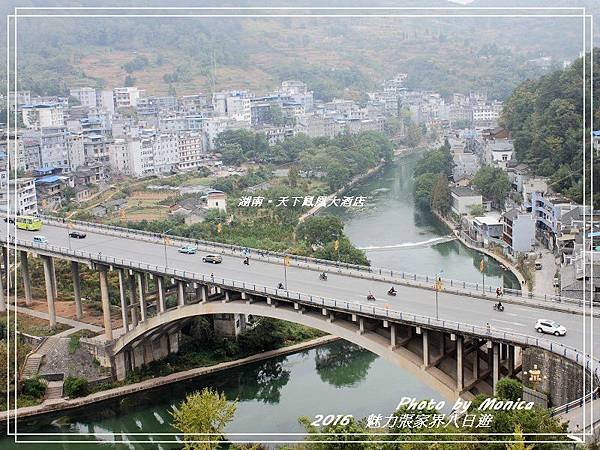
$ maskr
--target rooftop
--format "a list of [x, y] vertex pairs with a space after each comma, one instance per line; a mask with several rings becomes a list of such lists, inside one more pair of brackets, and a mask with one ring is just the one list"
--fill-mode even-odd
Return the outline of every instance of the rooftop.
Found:
[[455, 186], [451, 188], [451, 192], [455, 195], [459, 197], [466, 197], [481, 196], [481, 194], [477, 191], [469, 187], [468, 187]]

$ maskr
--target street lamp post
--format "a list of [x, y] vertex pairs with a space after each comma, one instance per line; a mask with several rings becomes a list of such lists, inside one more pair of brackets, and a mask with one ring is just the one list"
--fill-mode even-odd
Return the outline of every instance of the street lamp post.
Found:
[[287, 289], [287, 267], [290, 263], [290, 258], [287, 254], [285, 257], [284, 255], [284, 284], [286, 291]]
[[171, 233], [172, 229], [169, 229], [163, 233], [164, 254], [165, 260], [165, 268], [168, 268], [167, 249], [167, 240], [166, 236], [170, 231]]
[[439, 291], [443, 290], [442, 289], [442, 283], [441, 276], [444, 272], [445, 271], [441, 270], [436, 274], [435, 279], [435, 307], [436, 319], [439, 319], [438, 297]]

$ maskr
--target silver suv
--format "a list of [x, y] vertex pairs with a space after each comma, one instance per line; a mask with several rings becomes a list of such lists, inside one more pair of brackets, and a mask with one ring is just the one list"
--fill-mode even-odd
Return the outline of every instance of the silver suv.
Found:
[[535, 328], [538, 333], [544, 333], [553, 334], [556, 336], [564, 336], [567, 331], [565, 327], [559, 324], [554, 321], [545, 319], [538, 319], [536, 323]]

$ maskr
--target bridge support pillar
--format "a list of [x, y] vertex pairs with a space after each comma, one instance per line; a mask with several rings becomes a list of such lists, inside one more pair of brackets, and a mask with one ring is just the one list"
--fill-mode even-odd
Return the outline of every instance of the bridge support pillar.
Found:
[[57, 285], [56, 272], [54, 258], [50, 258], [51, 276], [51, 280], [54, 297], [56, 300], [58, 297], [58, 290]]
[[204, 302], [202, 303], [207, 302], [208, 298], [207, 290], [208, 290], [207, 286], [203, 285], [201, 285], [200, 287], [199, 285], [201, 292], [201, 301]]
[[463, 366], [463, 337], [457, 334], [456, 339], [456, 350], [457, 372], [457, 390], [460, 394], [464, 387]]
[[146, 291], [146, 282], [145, 278], [146, 278], [144, 273], [140, 273], [136, 273], [138, 291], [140, 308], [141, 318], [142, 323], [147, 321]]
[[494, 395], [496, 392], [497, 385], [499, 378], [499, 344], [497, 343], [493, 343], [493, 347], [492, 351], [493, 355], [493, 365], [492, 363], [493, 369], [493, 375], [492, 373], [493, 381], [493, 389]]
[[48, 308], [50, 327], [56, 327], [56, 320], [55, 303], [54, 305], [55, 298], [53, 286], [52, 281], [52, 276], [51, 257], [43, 256], [40, 258], [42, 258], [44, 273], [46, 292]]
[[81, 301], [80, 273], [79, 267], [79, 263], [76, 261], [71, 261], [71, 272], [73, 284], [73, 288], [74, 298], [76, 309], [76, 315], [77, 319], [81, 319], [83, 317], [83, 313]]
[[131, 317], [132, 327], [135, 328], [138, 324], [137, 304], [136, 286], [135, 277], [131, 272], [128, 277], [128, 281], [130, 294], [130, 305]]
[[508, 373], [509, 377], [514, 375], [515, 367], [515, 355], [516, 347], [512, 345], [508, 345]]
[[100, 285], [102, 306], [105, 336], [107, 340], [111, 341], [113, 338], [111, 321], [110, 310], [110, 305], [108, 287], [107, 271], [105, 267], [102, 267], [99, 271]]
[[178, 307], [182, 307], [185, 306], [185, 282], [181, 280], [177, 280], [177, 299]]
[[230, 300], [230, 292], [227, 290], [224, 291], [224, 296], [223, 303], [229, 302]]
[[21, 251], [20, 254], [21, 261], [20, 263], [22, 280], [24, 285], [25, 301], [27, 306], [30, 306], [32, 302], [32, 293], [31, 278], [29, 268], [28, 259], [28, 255], [27, 251]]
[[429, 365], [430, 358], [429, 357], [429, 341], [428, 330], [424, 329], [421, 329], [423, 348], [423, 362], [424, 368], [428, 367]]
[[394, 350], [398, 347], [397, 346], [396, 325], [392, 323], [393, 324], [389, 324], [390, 332], [390, 344], [389, 346], [390, 350]]
[[274, 308], [278, 307], [277, 306], [277, 300], [274, 299], [270, 297], [267, 297], [267, 304]]
[[[4, 282], [3, 284], [1, 269], [0, 271], [0, 312], [6, 312], [7, 307], [6, 306], [6, 297], [4, 291]], [[7, 279], [10, 278], [10, 277], [7, 272]]]
[[329, 314], [329, 316], [327, 320], [330, 324], [331, 323], [335, 321], [335, 313], [331, 311]]
[[479, 377], [479, 347], [478, 348], [477, 346], [473, 352], [474, 357], [473, 360], [472, 369], [473, 373], [473, 377], [476, 381]]
[[363, 317], [359, 317], [358, 320], [359, 328], [357, 331], [358, 334], [364, 334], [365, 330], [365, 320]]
[[129, 314], [126, 295], [125, 278], [124, 269], [118, 269], [119, 283], [119, 289], [121, 309], [123, 326], [126, 333], [129, 329], [129, 324], [128, 318]]
[[160, 276], [157, 276], [156, 279], [157, 286], [158, 300], [159, 314], [165, 313], [166, 309], [166, 304], [164, 284], [164, 278]]
[[10, 271], [10, 251], [8, 246], [6, 247], [2, 247], [3, 258], [3, 262], [6, 279], [7, 292], [9, 290], [11, 286]]

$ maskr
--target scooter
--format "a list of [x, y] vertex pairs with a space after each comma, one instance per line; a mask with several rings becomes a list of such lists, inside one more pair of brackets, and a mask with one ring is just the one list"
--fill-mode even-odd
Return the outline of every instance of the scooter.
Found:
[[493, 308], [495, 311], [502, 312], [504, 311], [504, 306], [500, 304], [497, 303], [493, 305]]

